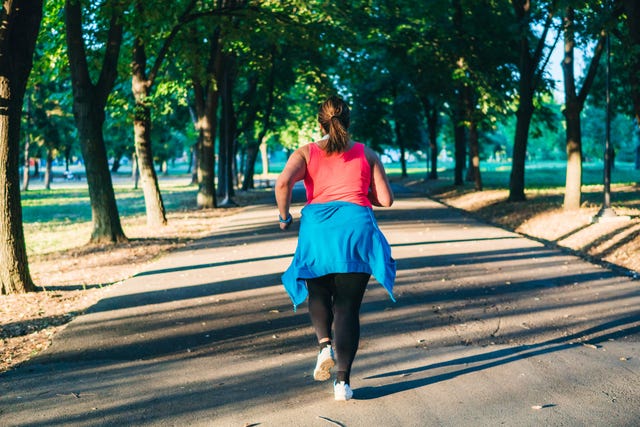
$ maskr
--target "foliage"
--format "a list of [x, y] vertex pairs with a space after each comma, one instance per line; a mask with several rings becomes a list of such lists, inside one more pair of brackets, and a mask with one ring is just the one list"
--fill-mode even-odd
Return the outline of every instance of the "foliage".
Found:
[[[352, 136], [381, 151], [402, 144], [411, 151], [424, 150], [425, 106], [432, 106], [440, 111], [439, 143], [451, 151], [453, 121], [442, 113], [451, 113], [461, 86], [472, 88], [474, 118], [480, 125], [480, 151], [482, 159], [508, 158], [512, 154], [517, 98], [517, 29], [509, 2], [490, 0], [427, 1], [353, 0], [337, 6], [323, 1], [245, 1], [232, 15], [233, 19], [212, 12], [212, 4], [195, 2], [187, 18], [181, 15], [191, 3], [187, 0], [170, 3], [154, 0], [144, 3], [144, 16], [128, 8], [122, 17], [128, 29], [134, 27], [147, 41], [150, 63], [159, 54], [160, 42], [181, 25], [151, 99], [153, 118], [152, 139], [156, 162], [168, 161], [185, 153], [196, 140], [190, 112], [190, 75], [197, 74], [207, 79], [204, 60], [211, 45], [213, 28], [222, 27], [224, 34], [224, 49], [237, 55], [238, 66], [234, 96], [240, 153], [264, 131], [267, 144], [291, 150], [318, 137], [316, 118], [318, 103], [329, 94], [340, 94], [352, 105]], [[58, 23], [63, 19], [63, 0], [47, 1], [29, 91], [31, 114], [23, 119], [32, 142], [53, 147], [54, 154], [76, 152], [64, 35]], [[632, 158], [638, 137], [626, 118], [633, 111], [629, 93], [629, 62], [636, 53], [629, 45], [625, 16], [621, 14], [611, 28], [613, 108], [623, 114], [615, 119], [613, 142], [623, 159]], [[132, 100], [128, 55], [131, 50], [132, 33], [126, 33], [118, 83], [108, 102], [104, 137], [111, 158], [133, 153]], [[562, 160], [564, 156], [562, 108], [548, 96], [552, 81], [546, 72], [535, 106], [527, 155], [530, 160]], [[610, 15], [605, 2], [566, 0], [556, 3], [557, 9], [571, 5], [580, 11], [576, 19], [577, 48], [588, 54], [593, 48], [593, 39]], [[91, 65], [100, 63], [108, 14], [95, 3], [86, 1], [85, 40]], [[603, 120], [584, 120], [584, 152], [588, 159], [598, 159]], [[585, 116], [600, 117], [603, 107], [604, 67], [600, 67]], [[540, 23], [545, 19], [548, 2], [533, 2], [531, 21]], [[272, 90], [267, 82], [272, 68], [276, 76]], [[273, 112], [266, 114], [269, 97], [273, 96]], [[455, 3], [459, 3], [462, 14], [456, 15]]]
[[65, 50], [65, 33], [61, 31], [59, 23], [62, 18], [62, 2], [54, 1], [46, 4], [34, 55], [34, 65], [28, 83], [25, 102], [23, 121], [23, 137], [37, 144], [30, 146], [30, 155], [37, 157], [45, 157], [44, 149], [52, 150], [53, 157], [62, 154], [69, 156], [73, 153], [79, 154], [79, 149], [75, 140], [75, 130], [72, 112], [72, 102], [68, 60]]

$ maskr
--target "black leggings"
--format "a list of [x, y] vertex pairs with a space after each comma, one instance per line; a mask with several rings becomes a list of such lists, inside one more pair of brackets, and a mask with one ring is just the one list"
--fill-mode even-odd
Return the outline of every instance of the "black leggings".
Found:
[[345, 375], [348, 383], [351, 367], [359, 345], [360, 330], [359, 311], [364, 294], [370, 275], [365, 273], [337, 273], [306, 280], [309, 293], [309, 314], [318, 340], [332, 337], [331, 330], [333, 324], [335, 332], [333, 342], [336, 353], [338, 376]]

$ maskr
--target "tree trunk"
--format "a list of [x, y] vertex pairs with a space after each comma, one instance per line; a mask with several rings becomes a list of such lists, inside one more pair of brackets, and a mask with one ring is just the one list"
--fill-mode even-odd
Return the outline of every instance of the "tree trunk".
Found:
[[454, 149], [455, 151], [454, 156], [455, 160], [454, 173], [454, 185], [463, 185], [464, 183], [463, 175], [464, 171], [466, 155], [466, 133], [463, 121], [463, 113], [462, 100], [459, 100], [458, 105], [454, 110], [453, 118], [454, 124]]
[[122, 42], [122, 18], [118, 9], [114, 7], [108, 34], [107, 46], [98, 83], [94, 85], [90, 79], [82, 31], [82, 15], [80, 2], [72, 0], [65, 0], [65, 16], [67, 39], [67, 48], [72, 79], [74, 115], [78, 131], [78, 138], [84, 159], [92, 213], [93, 228], [90, 241], [96, 243], [114, 243], [128, 241], [121, 226], [111, 178], [102, 130], [104, 126], [106, 101], [113, 87], [117, 74], [117, 65], [120, 47]]
[[132, 158], [131, 162], [132, 168], [131, 176], [133, 183], [133, 187], [134, 189], [138, 189], [139, 183], [139, 176], [138, 157], [134, 150], [132, 154]]
[[195, 127], [198, 132], [197, 156], [196, 160], [198, 189], [197, 198], [197, 207], [202, 208], [216, 208], [215, 161], [215, 137], [218, 123], [217, 116], [219, 97], [221, 56], [220, 35], [220, 28], [216, 27], [213, 31], [206, 70], [206, 87], [202, 82], [200, 76], [194, 75], [192, 81], [194, 92], [196, 123]]
[[479, 152], [479, 136], [477, 128], [477, 122], [474, 120], [472, 120], [469, 127], [469, 151], [471, 174], [472, 179], [476, 191], [482, 191], [483, 187], [480, 170], [479, 163], [480, 165]]
[[165, 208], [163, 202], [153, 161], [151, 134], [151, 113], [149, 100], [151, 82], [146, 78], [146, 55], [143, 41], [138, 36], [134, 42], [132, 72], [132, 90], [135, 100], [134, 135], [134, 140], [145, 203], [147, 224], [150, 228], [167, 225]]
[[[30, 173], [30, 158], [29, 154], [30, 142], [30, 136], [27, 128], [27, 131], [25, 136], [24, 157], [23, 176], [22, 191], [28, 191], [29, 187]], [[30, 123], [31, 119], [31, 104], [29, 96], [27, 94], [26, 99], [26, 109], [27, 123]]]
[[[534, 35], [531, 26], [532, 6], [529, 1], [511, 0], [516, 19], [516, 24], [520, 27], [519, 46], [519, 61], [518, 65], [519, 77], [519, 86], [518, 91], [519, 103], [516, 115], [517, 120], [514, 139], [512, 165], [508, 201], [515, 202], [526, 200], [525, 191], [525, 167], [529, 130], [534, 108], [533, 100], [536, 89], [542, 79], [541, 74], [544, 70], [544, 65], [548, 60], [552, 48], [545, 55], [545, 48], [548, 34], [553, 22], [553, 11], [548, 11], [544, 24], [539, 30], [539, 35]], [[530, 49], [530, 42], [535, 40], [536, 45], [534, 49]]]
[[65, 149], [64, 153], [65, 165], [65, 172], [69, 172], [70, 161], [71, 155], [71, 147], [69, 146], [68, 145]]
[[197, 180], [199, 189], [197, 195], [197, 207], [204, 209], [217, 207], [215, 189], [215, 134], [217, 126], [217, 112], [219, 95], [215, 85], [210, 83], [205, 88], [197, 78], [193, 78], [193, 83], [195, 98], [197, 122], [196, 127], [198, 131], [197, 158], [196, 166], [198, 175]]
[[579, 209], [581, 202], [582, 168], [582, 155], [580, 113], [581, 109], [576, 96], [576, 88], [574, 70], [574, 49], [575, 45], [574, 34], [574, 10], [569, 7], [565, 12], [563, 27], [564, 39], [564, 58], [562, 65], [565, 93], [565, 105], [564, 114], [566, 122], [566, 150], [567, 158], [566, 179], [564, 199], [564, 210], [570, 210]]
[[20, 194], [19, 160], [20, 146], [20, 131], [23, 103], [27, 81], [33, 65], [33, 54], [42, 17], [42, 0], [17, 0], [13, 2], [5, 2], [4, 7], [0, 12], [0, 89], [0, 294], [24, 293], [36, 290], [30, 275], [23, 228]]
[[[640, 170], [640, 141], [639, 141], [635, 151], [635, 170]], [[637, 136], [640, 136], [640, 127], [636, 127], [636, 132]]]
[[436, 117], [434, 120], [429, 119], [429, 137], [430, 159], [431, 165], [429, 174], [427, 178], [435, 180], [438, 179], [437, 165], [438, 157], [437, 132], [437, 112], [433, 112]]
[[466, 120], [469, 124], [468, 135], [468, 146], [469, 150], [468, 163], [468, 167], [466, 177], [466, 182], [475, 182], [475, 189], [480, 192], [482, 188], [479, 171], [479, 139], [477, 127], [477, 123], [475, 119], [476, 113], [476, 102], [471, 86], [465, 86], [463, 91], [464, 95], [465, 114]]
[[473, 182], [474, 180], [474, 171], [473, 158], [471, 154], [471, 135], [469, 135], [469, 155], [467, 159], [467, 168], [465, 177], [465, 181], [468, 182]]
[[29, 148], [29, 144], [30, 146], [28, 135], [25, 139], [24, 157], [23, 170], [23, 176], [22, 191], [29, 191], [30, 175], [30, 165]]
[[191, 146], [190, 151], [190, 155], [188, 171], [191, 175], [191, 180], [190, 185], [196, 185], [198, 182], [198, 158], [199, 144], [197, 143]]
[[259, 147], [261, 159], [262, 167], [262, 174], [266, 180], [268, 178], [269, 170], [269, 164], [268, 147], [266, 143], [265, 142], [261, 142], [260, 147]]
[[406, 154], [405, 145], [402, 137], [400, 125], [397, 120], [395, 120], [394, 127], [396, 139], [396, 143], [400, 150], [401, 177], [405, 179], [408, 175], [407, 171], [406, 158]]
[[120, 167], [120, 162], [119, 158], [115, 157], [114, 156], [113, 166], [112, 164], [111, 170], [112, 174], [113, 174], [117, 173]]
[[47, 152], [46, 157], [46, 165], [44, 179], [44, 187], [46, 190], [50, 190], [51, 188], [52, 172], [52, 161], [53, 163], [52, 150], [48, 147], [46, 151]]
[[512, 202], [525, 201], [525, 166], [529, 131], [531, 120], [534, 110], [533, 98], [535, 86], [535, 70], [534, 61], [529, 51], [529, 22], [525, 17], [528, 11], [520, 10], [522, 22], [522, 25], [527, 25], [526, 30], [523, 30], [520, 41], [520, 57], [518, 68], [520, 73], [519, 80], [519, 103], [516, 115], [516, 126], [513, 149], [512, 162], [512, 167], [510, 177], [509, 195], [508, 200]]
[[408, 177], [407, 167], [406, 158], [406, 150], [404, 144], [401, 144], [399, 148], [400, 148], [400, 155], [401, 173], [401, 177], [404, 178]]
[[438, 122], [438, 111], [434, 104], [426, 97], [421, 97], [422, 103], [426, 113], [429, 139], [429, 154], [428, 158], [430, 161], [430, 169], [427, 178], [430, 179], [437, 179], [437, 166], [438, 148], [437, 144]]
[[509, 195], [508, 200], [512, 202], [525, 201], [526, 197], [524, 192], [525, 188], [525, 167], [529, 128], [534, 109], [532, 95], [528, 92], [521, 93], [520, 102], [516, 115], [517, 116], [516, 129], [514, 140], [512, 167], [510, 178]]
[[479, 175], [479, 170], [475, 171], [480, 167], [480, 159], [478, 156], [479, 151], [478, 144], [478, 129], [474, 119], [475, 115], [475, 101], [472, 88], [467, 85], [463, 89], [464, 96], [465, 114], [466, 122], [469, 123], [468, 135], [469, 141], [469, 153], [466, 181], [476, 183], [476, 190], [478, 189], [477, 184], [476, 175]]
[[580, 116], [588, 93], [592, 86], [600, 59], [604, 50], [605, 40], [605, 32], [601, 33], [592, 58], [588, 65], [587, 72], [582, 84], [582, 88], [578, 91], [576, 85], [574, 70], [575, 31], [575, 15], [573, 7], [566, 7], [563, 25], [564, 43], [564, 57], [562, 65], [565, 93], [565, 106], [564, 113], [566, 124], [566, 148], [567, 158], [566, 183], [564, 201], [564, 210], [571, 210], [578, 209], [581, 204], [582, 166], [581, 118]]
[[219, 206], [225, 207], [238, 206], [232, 199], [234, 194], [233, 183], [233, 168], [234, 144], [236, 133], [236, 126], [233, 102], [233, 87], [236, 73], [235, 58], [230, 54], [224, 54], [220, 71], [222, 75], [220, 80], [221, 86], [221, 119], [219, 149], [219, 168], [218, 177], [220, 194], [223, 198]]
[[254, 185], [255, 165], [259, 151], [260, 142], [247, 145], [245, 157], [246, 157], [245, 163], [243, 184], [242, 185], [242, 190], [246, 190], [253, 189]]
[[105, 111], [95, 111], [89, 97], [85, 97], [89, 102], [75, 102], [75, 113], [79, 139], [85, 164], [87, 181], [91, 203], [93, 228], [90, 241], [99, 244], [125, 242], [127, 239], [121, 226], [105, 147], [102, 133], [103, 121], [99, 115]]

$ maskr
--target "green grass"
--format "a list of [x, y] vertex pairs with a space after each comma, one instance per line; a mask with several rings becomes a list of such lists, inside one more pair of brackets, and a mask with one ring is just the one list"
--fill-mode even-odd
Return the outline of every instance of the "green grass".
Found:
[[[32, 253], [41, 253], [70, 248], [86, 243], [91, 233], [91, 210], [88, 189], [80, 187], [46, 190], [32, 190], [22, 193], [23, 219], [28, 251]], [[527, 164], [525, 179], [527, 190], [548, 189], [562, 189], [565, 184], [565, 165], [560, 162], [539, 162]], [[196, 208], [197, 187], [183, 185], [185, 180], [172, 180], [159, 176], [164, 205], [168, 212]], [[146, 213], [142, 189], [132, 189], [130, 184], [117, 185], [114, 186], [119, 213], [122, 219], [141, 217]], [[511, 165], [507, 163], [483, 163], [481, 167], [483, 183], [486, 189], [508, 189]], [[632, 164], [619, 164], [612, 172], [612, 184], [640, 183], [640, 171], [635, 170]], [[586, 164], [583, 170], [583, 182], [585, 186], [602, 185], [603, 178], [602, 165], [596, 164]], [[440, 163], [438, 186], [450, 186], [453, 181], [453, 165]], [[423, 162], [408, 164], [408, 172], [411, 178], [422, 178], [426, 176], [426, 165]], [[400, 164], [386, 164], [385, 168], [392, 179], [397, 179], [400, 175]], [[269, 170], [274, 175], [280, 172], [274, 167]], [[617, 195], [613, 193], [613, 200], [618, 199]], [[122, 183], [127, 177], [120, 176]], [[629, 203], [620, 199], [623, 204]], [[472, 187], [471, 183], [464, 187]]]
[[[566, 174], [565, 164], [560, 162], [538, 162], [526, 164], [525, 177], [525, 188], [530, 189], [539, 189], [565, 187]], [[481, 165], [481, 174], [484, 187], [488, 189], [508, 188], [510, 179], [511, 163], [486, 163]], [[620, 163], [613, 169], [611, 179], [612, 184], [631, 184], [640, 182], [640, 171], [634, 169], [633, 165], [629, 163]], [[603, 184], [603, 170], [601, 164], [586, 164], [583, 168], [583, 185], [587, 186]], [[426, 169], [423, 165], [409, 164], [407, 170], [409, 175], [413, 177], [426, 176]], [[440, 179], [453, 180], [453, 172], [451, 163], [437, 170]], [[400, 177], [401, 171], [399, 164], [384, 165], [386, 170], [390, 177], [395, 178]]]
[[[84, 188], [65, 188], [67, 189], [33, 190], [22, 193], [23, 219], [24, 223], [36, 223], [53, 225], [86, 222], [91, 221], [91, 211], [88, 190]], [[564, 164], [560, 162], [539, 162], [527, 164], [525, 175], [526, 189], [539, 189], [565, 187], [565, 173]], [[193, 186], [178, 185], [169, 181], [163, 181], [160, 176], [161, 189], [165, 207], [168, 211], [183, 209], [195, 208], [197, 188]], [[115, 186], [116, 199], [120, 216], [126, 217], [145, 214], [144, 196], [141, 189], [133, 189], [129, 186]], [[508, 188], [510, 175], [510, 163], [484, 163], [481, 170], [484, 188]], [[633, 164], [619, 164], [612, 172], [612, 184], [636, 183], [640, 181], [640, 171], [634, 170]], [[583, 169], [583, 182], [585, 186], [602, 184], [603, 178], [602, 166], [598, 164], [587, 164]], [[411, 177], [426, 177], [425, 163], [408, 164], [408, 172]], [[453, 180], [453, 170], [449, 168], [452, 164], [444, 164], [442, 169], [438, 170], [440, 180]], [[396, 178], [401, 174], [400, 164], [387, 164], [385, 167], [390, 177]], [[270, 168], [272, 173], [277, 171]]]
[[[68, 249], [80, 246], [88, 242], [92, 230], [91, 221], [91, 209], [88, 188], [67, 188], [65, 189], [39, 190], [31, 190], [22, 193], [23, 218], [26, 246], [29, 254], [39, 254]], [[196, 208], [196, 198], [197, 188], [192, 186], [177, 185], [173, 183], [165, 183], [161, 182], [161, 191], [166, 211], [172, 211]], [[129, 186], [115, 186], [114, 189], [119, 213], [122, 221], [137, 217], [142, 217], [145, 213], [145, 207], [142, 189], [133, 189]]]
[[[30, 190], [22, 193], [23, 221], [27, 223], [73, 223], [91, 221], [91, 210], [88, 189], [75, 189]], [[114, 188], [119, 214], [124, 217], [139, 215], [143, 215], [145, 211], [144, 197], [141, 189], [136, 190], [129, 188], [116, 186]], [[166, 210], [173, 210], [196, 207], [196, 186], [172, 186], [161, 189]]]

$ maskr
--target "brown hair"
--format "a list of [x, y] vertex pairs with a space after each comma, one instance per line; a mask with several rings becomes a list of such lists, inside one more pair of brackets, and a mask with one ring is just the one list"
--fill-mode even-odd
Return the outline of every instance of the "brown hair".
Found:
[[325, 152], [329, 153], [342, 152], [347, 149], [349, 141], [349, 135], [347, 130], [350, 124], [350, 111], [348, 105], [340, 98], [336, 96], [331, 96], [319, 106], [318, 120], [323, 130], [329, 134], [328, 142], [325, 147]]

